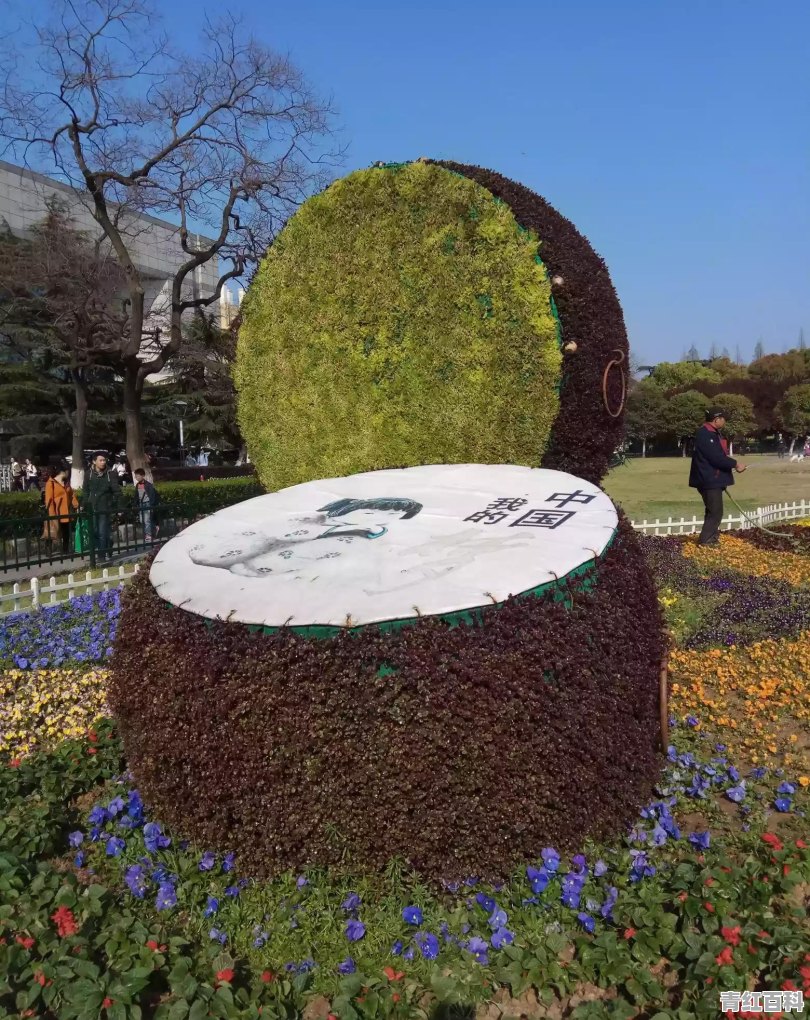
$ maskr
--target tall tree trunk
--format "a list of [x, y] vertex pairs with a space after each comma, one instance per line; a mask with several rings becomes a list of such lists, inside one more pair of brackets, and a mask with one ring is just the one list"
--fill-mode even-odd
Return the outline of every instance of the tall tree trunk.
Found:
[[642, 438], [642, 458], [646, 458], [646, 452], [647, 442], [646, 438]]
[[793, 455], [794, 447], [796, 442], [796, 438], [795, 436], [791, 439], [790, 446], [788, 452], [788, 456], [792, 456]]
[[137, 363], [127, 365], [123, 385], [123, 405], [126, 436], [126, 454], [132, 473], [138, 468], [143, 468], [148, 479], [152, 481], [152, 475], [146, 456], [144, 444], [141, 402], [143, 384], [139, 376], [140, 364], [138, 359], [132, 359]]
[[729, 456], [733, 456], [733, 439], [729, 439]]
[[84, 454], [88, 407], [88, 400], [85, 382], [80, 370], [74, 369], [71, 374], [73, 379], [75, 399], [75, 407], [72, 417], [72, 439], [70, 484], [74, 490], [82, 487], [85, 473]]

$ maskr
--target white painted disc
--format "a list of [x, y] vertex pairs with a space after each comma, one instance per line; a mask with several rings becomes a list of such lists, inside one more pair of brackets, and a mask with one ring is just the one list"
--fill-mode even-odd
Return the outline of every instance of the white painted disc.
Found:
[[158, 552], [149, 578], [163, 599], [199, 615], [270, 626], [357, 626], [377, 622], [456, 612], [500, 602], [563, 577], [602, 554], [617, 528], [617, 511], [602, 489], [567, 473], [509, 465], [429, 465], [304, 483], [226, 508], [188, 527]]

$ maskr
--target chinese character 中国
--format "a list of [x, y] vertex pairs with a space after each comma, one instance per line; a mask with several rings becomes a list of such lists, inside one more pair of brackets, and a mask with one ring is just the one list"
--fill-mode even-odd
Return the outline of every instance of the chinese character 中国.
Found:
[[547, 528], [552, 529], [560, 526], [575, 515], [575, 511], [536, 509], [531, 509], [521, 517], [511, 523], [510, 527], [518, 526]]
[[559, 507], [563, 507], [572, 502], [581, 504], [585, 504], [589, 503], [596, 498], [596, 494], [587, 494], [578, 489], [574, 492], [569, 494], [555, 493], [545, 501], [548, 502], [557, 502]]

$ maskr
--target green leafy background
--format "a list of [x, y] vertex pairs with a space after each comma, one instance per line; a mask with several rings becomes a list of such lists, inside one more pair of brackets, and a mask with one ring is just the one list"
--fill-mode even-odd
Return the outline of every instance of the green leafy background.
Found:
[[386, 467], [431, 463], [500, 462], [538, 465], [558, 410], [561, 359], [547, 273], [538, 257], [538, 238], [518, 226], [510, 209], [476, 183], [434, 165], [416, 163], [354, 172], [304, 204], [269, 251], [245, 299], [237, 356], [240, 423], [264, 486], [274, 489], [312, 479]]

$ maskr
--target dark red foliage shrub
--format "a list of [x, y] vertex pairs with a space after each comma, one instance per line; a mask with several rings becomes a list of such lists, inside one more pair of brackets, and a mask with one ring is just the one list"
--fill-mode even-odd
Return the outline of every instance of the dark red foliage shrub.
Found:
[[[569, 472], [598, 484], [608, 469], [610, 461], [624, 434], [623, 415], [613, 419], [605, 408], [602, 391], [603, 372], [618, 350], [623, 351], [627, 373], [628, 344], [622, 311], [605, 263], [575, 226], [544, 199], [524, 186], [494, 172], [479, 167], [451, 162], [440, 162], [448, 169], [474, 180], [508, 205], [520, 225], [535, 232], [541, 240], [540, 255], [552, 279], [552, 289], [561, 322], [564, 342], [574, 341], [579, 349], [575, 353], [564, 352], [561, 406], [541, 466]], [[621, 392], [620, 374], [613, 368], [608, 377], [608, 402], [614, 411], [620, 406]], [[555, 276], [562, 277], [562, 285], [553, 282]]]
[[291, 867], [348, 863], [352, 868], [380, 869], [393, 857], [405, 858], [428, 878], [498, 877], [549, 845], [574, 850], [589, 836], [601, 838], [623, 831], [650, 795], [658, 773], [658, 675], [663, 652], [662, 625], [654, 588], [632, 529], [625, 523], [596, 571], [596, 583], [589, 593], [574, 592], [572, 609], [549, 598], [513, 599], [488, 611], [481, 625], [452, 627], [434, 618], [385, 634], [373, 628], [320, 641], [291, 633], [257, 634], [241, 624], [208, 621], [161, 602], [143, 571], [126, 594], [112, 666], [110, 697], [137, 785], [154, 814], [205, 848], [238, 850], [241, 870], [260, 875]]

